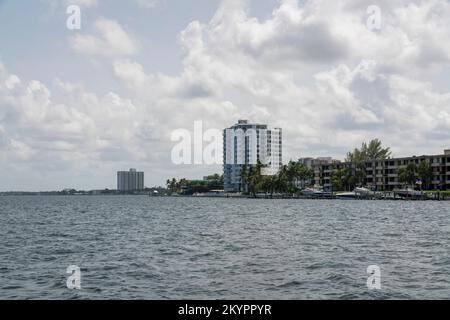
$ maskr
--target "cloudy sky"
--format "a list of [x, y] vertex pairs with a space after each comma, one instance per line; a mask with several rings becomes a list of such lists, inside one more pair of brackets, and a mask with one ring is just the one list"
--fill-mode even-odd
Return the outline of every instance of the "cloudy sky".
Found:
[[[70, 187], [80, 189], [115, 188], [115, 171], [135, 167], [146, 172], [146, 186], [162, 185], [168, 177], [193, 178], [221, 171], [220, 166], [177, 166], [171, 163], [171, 132], [181, 128], [193, 131], [194, 121], [203, 121], [204, 129], [229, 127], [242, 118], [284, 129], [284, 161], [305, 156], [332, 156], [342, 159], [348, 150], [371, 138], [380, 138], [399, 156], [442, 153], [450, 144], [450, 2], [446, 0], [403, 1], [256, 0], [38, 0], [34, 1], [0, 0], [0, 190], [57, 190]], [[78, 4], [82, 11], [81, 30], [70, 30], [66, 27], [67, 5]], [[369, 5], [377, 5], [381, 10], [381, 29], [367, 28]]]

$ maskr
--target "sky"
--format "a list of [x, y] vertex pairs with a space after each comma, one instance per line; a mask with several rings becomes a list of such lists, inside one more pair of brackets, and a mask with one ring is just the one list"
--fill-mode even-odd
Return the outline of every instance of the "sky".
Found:
[[[193, 132], [195, 121], [202, 121], [204, 130], [231, 127], [239, 118], [283, 128], [284, 161], [306, 157], [332, 156], [343, 160], [348, 151], [376, 137], [391, 148], [394, 156], [440, 154], [450, 146], [450, 4], [448, 0], [399, 1], [378, 0], [329, 1], [323, 0], [61, 0], [0, 0], [0, 191], [27, 191], [116, 188], [116, 171], [134, 168], [144, 171], [146, 187], [164, 185], [168, 178], [198, 178], [221, 171], [221, 165], [174, 165], [170, 153], [176, 143], [170, 139], [175, 130], [184, 129]], [[78, 5], [81, 10], [81, 30], [71, 30], [66, 27], [68, 5]], [[367, 10], [373, 4], [379, 9], [380, 24], [374, 29], [369, 22], [375, 12]]]

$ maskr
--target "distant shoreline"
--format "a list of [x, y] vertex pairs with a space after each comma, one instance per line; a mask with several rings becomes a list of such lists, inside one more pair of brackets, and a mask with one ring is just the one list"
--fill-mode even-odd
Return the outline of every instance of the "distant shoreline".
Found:
[[443, 198], [439, 199], [435, 198], [384, 198], [367, 198], [343, 199], [335, 196], [329, 197], [318, 197], [298, 196], [294, 197], [280, 196], [276, 196], [272, 197], [268, 196], [261, 196], [254, 197], [247, 195], [237, 195], [232, 194], [226, 195], [157, 195], [153, 196], [147, 193], [148, 194], [63, 194], [43, 192], [0, 192], [0, 197], [27, 197], [25, 196], [34, 197], [88, 197], [110, 197], [127, 196], [155, 198], [184, 198], [207, 199], [237, 199], [260, 200], [329, 200], [352, 201], [418, 201], [422, 202], [429, 201], [450, 201], [450, 198]]

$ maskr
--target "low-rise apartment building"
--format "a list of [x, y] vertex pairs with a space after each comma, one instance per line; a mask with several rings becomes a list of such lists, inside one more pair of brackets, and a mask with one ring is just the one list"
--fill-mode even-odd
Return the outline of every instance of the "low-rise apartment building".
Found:
[[334, 159], [330, 157], [320, 157], [318, 158], [302, 158], [297, 161], [302, 164], [307, 166], [307, 167], [312, 169], [314, 173], [313, 184], [318, 186], [322, 186], [325, 188], [331, 187], [331, 183], [330, 180], [332, 171], [340, 169], [343, 164], [341, 161]]
[[[394, 189], [404, 187], [403, 183], [399, 182], [398, 169], [408, 166], [411, 162], [417, 165], [424, 161], [432, 168], [433, 177], [429, 186], [434, 190], [450, 190], [450, 149], [443, 152], [445, 153], [438, 155], [429, 155], [395, 158], [383, 160], [370, 160], [365, 162], [363, 185], [370, 187], [376, 187], [377, 190], [384, 191], [390, 191]], [[356, 170], [353, 164], [348, 162], [343, 162], [329, 158], [303, 158], [298, 161], [313, 169], [314, 173], [314, 184], [323, 186], [326, 191], [332, 189], [332, 172], [341, 169], [345, 169]]]

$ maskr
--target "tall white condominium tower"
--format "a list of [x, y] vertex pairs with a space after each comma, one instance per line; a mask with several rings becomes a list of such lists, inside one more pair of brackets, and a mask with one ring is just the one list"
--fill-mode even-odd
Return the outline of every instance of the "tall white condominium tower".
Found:
[[274, 175], [278, 173], [282, 164], [282, 129], [278, 128], [272, 129], [268, 129], [267, 125], [259, 124], [251, 124], [246, 120], [239, 120], [238, 123], [230, 128], [224, 130], [224, 186], [225, 192], [241, 192], [246, 191], [241, 178], [241, 172], [244, 166], [248, 168], [255, 165], [259, 162], [264, 165], [261, 173], [264, 175]]
[[117, 173], [117, 190], [121, 192], [125, 192], [144, 191], [144, 172], [139, 172], [135, 169], [130, 169], [130, 171], [121, 171]]

